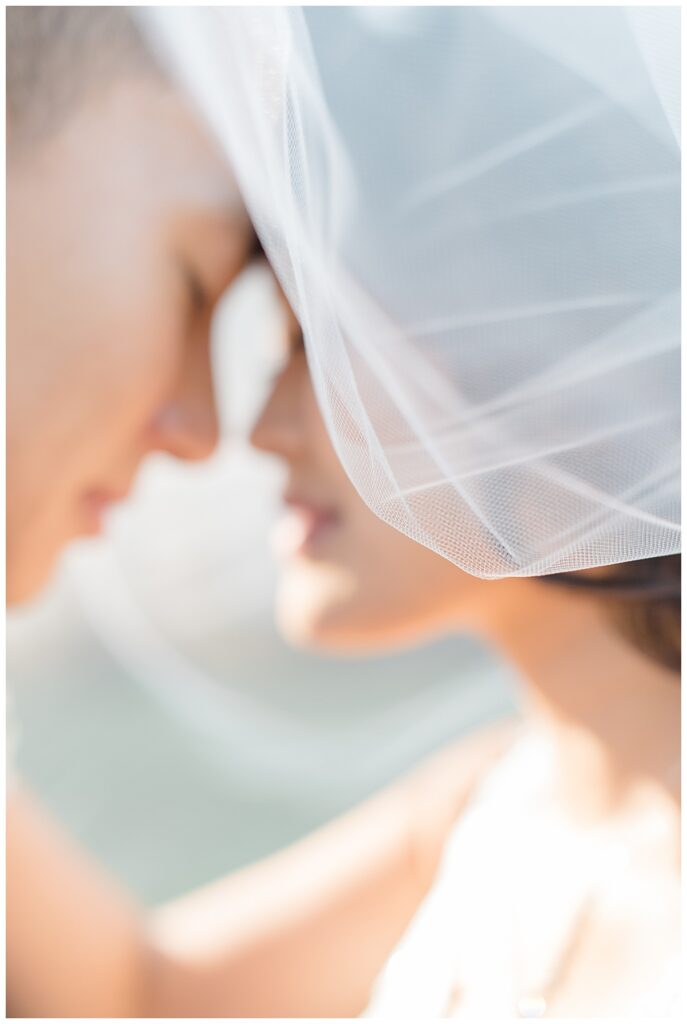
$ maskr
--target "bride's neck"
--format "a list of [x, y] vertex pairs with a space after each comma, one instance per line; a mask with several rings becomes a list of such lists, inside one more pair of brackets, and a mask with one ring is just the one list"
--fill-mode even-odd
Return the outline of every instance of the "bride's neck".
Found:
[[513, 580], [509, 594], [504, 587], [503, 600], [491, 604], [496, 612], [483, 620], [484, 634], [518, 670], [522, 678], [524, 707], [534, 725], [551, 739], [558, 774], [552, 785], [573, 816], [588, 821], [608, 817], [642, 801], [661, 802], [669, 813], [677, 813], [679, 805], [680, 713], [679, 677], [634, 649], [617, 631], [604, 608], [596, 601], [535, 580]]

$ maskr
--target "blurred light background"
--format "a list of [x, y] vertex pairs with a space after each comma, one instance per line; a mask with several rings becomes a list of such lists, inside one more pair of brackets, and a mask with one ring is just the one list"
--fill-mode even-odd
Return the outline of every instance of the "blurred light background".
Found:
[[105, 537], [73, 546], [41, 601], [10, 616], [7, 637], [14, 767], [72, 832], [149, 904], [163, 900], [271, 852], [345, 810], [430, 751], [514, 706], [510, 671], [468, 637], [453, 637], [392, 656], [340, 659], [289, 650], [274, 630], [271, 605], [275, 571], [267, 537], [278, 506], [280, 468], [249, 450], [242, 438], [258, 407], [271, 362], [277, 312], [266, 271], [248, 271], [223, 304], [215, 323], [215, 361], [225, 438], [212, 460], [194, 467], [155, 457], [143, 467], [132, 500], [112, 515]]

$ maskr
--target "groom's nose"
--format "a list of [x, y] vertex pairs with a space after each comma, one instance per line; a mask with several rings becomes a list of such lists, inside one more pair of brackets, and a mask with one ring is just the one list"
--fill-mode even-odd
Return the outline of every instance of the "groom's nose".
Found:
[[171, 402], [161, 410], [154, 423], [154, 447], [185, 461], [199, 461], [207, 458], [215, 451], [219, 438], [219, 426], [214, 404], [209, 408], [192, 407], [185, 403]]
[[180, 459], [191, 461], [197, 461], [207, 458], [214, 452], [220, 438], [220, 430], [208, 348], [204, 346], [201, 352], [197, 350], [187, 362], [175, 393], [158, 413], [152, 425], [152, 444], [156, 449], [165, 451]]

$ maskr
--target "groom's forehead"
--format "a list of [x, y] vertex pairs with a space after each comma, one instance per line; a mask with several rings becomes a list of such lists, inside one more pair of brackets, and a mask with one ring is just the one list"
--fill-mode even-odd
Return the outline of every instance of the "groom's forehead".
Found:
[[[7, 111], [11, 127], [10, 146], [18, 159], [56, 138], [61, 152], [72, 151], [64, 166], [73, 176], [74, 189], [79, 190], [80, 168], [100, 182], [113, 178], [112, 196], [127, 193], [131, 200], [131, 186], [147, 210], [163, 209], [193, 226], [205, 225], [202, 236], [216, 240], [222, 228], [240, 236], [245, 259], [252, 260], [263, 255], [257, 236], [251, 227], [231, 168], [186, 100], [173, 87], [157, 63], [128, 8], [108, 7], [7, 7]], [[74, 133], [70, 131], [69, 122], [79, 123]], [[51, 173], [55, 174], [55, 162], [50, 160]]]
[[14, 142], [31, 143], [54, 131], [71, 111], [93, 92], [103, 88], [119, 77], [132, 74], [153, 76], [164, 79], [162, 72], [127, 7], [18, 7], [6, 8], [6, 90], [7, 112]]

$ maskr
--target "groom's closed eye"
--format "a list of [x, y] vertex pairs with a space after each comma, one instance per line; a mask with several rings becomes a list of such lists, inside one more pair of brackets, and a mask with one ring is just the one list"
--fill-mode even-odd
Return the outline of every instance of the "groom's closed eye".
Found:
[[249, 251], [248, 258], [248, 262], [251, 263], [256, 262], [263, 259], [267, 259], [267, 257], [261, 242], [256, 232], [254, 230], [253, 235], [252, 244]]
[[293, 323], [290, 327], [289, 334], [289, 350], [291, 355], [295, 355], [304, 352], [305, 348], [304, 343], [304, 338], [302, 329], [298, 323], [294, 319]]
[[203, 311], [207, 308], [209, 301], [208, 293], [202, 281], [200, 276], [193, 266], [188, 263], [184, 262], [182, 266], [187, 288], [189, 300], [189, 307], [192, 319], [196, 316], [201, 315]]

